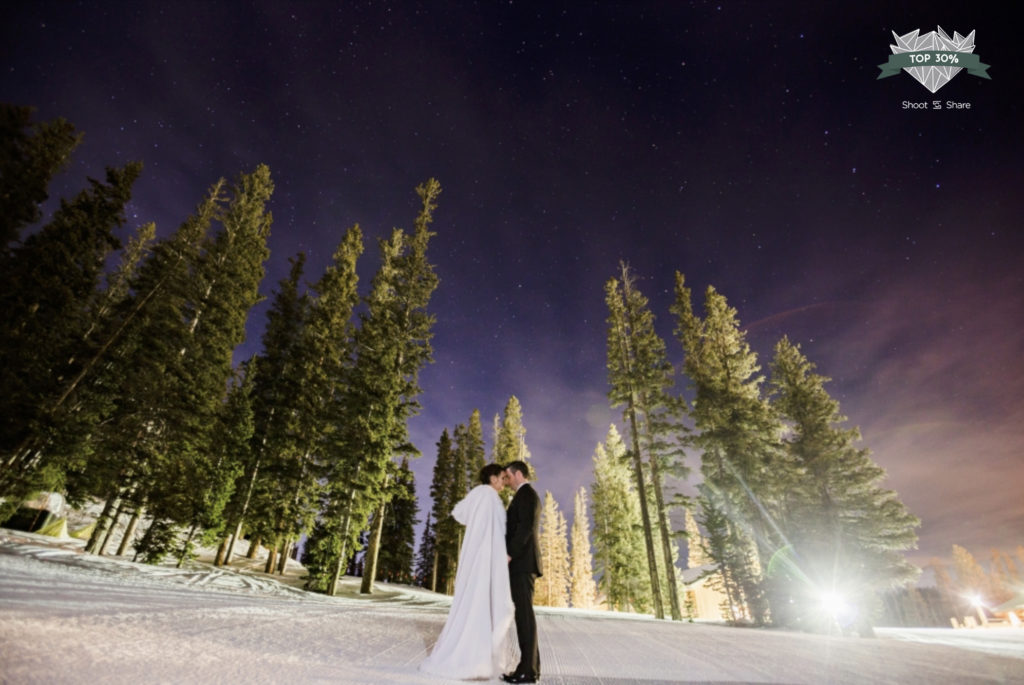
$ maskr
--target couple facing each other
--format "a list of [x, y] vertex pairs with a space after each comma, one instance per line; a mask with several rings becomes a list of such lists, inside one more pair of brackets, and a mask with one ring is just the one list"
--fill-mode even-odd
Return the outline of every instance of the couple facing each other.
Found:
[[[504, 467], [492, 463], [481, 470], [480, 481], [452, 510], [452, 516], [466, 527], [459, 554], [452, 604], [445, 624], [431, 653], [420, 665], [421, 671], [454, 679], [490, 679], [500, 674], [505, 683], [535, 683], [541, 675], [533, 601], [534, 580], [542, 574], [538, 538], [541, 501], [528, 481], [528, 467], [523, 461], [514, 461]], [[516, 491], [506, 511], [499, 493], [506, 485]]]

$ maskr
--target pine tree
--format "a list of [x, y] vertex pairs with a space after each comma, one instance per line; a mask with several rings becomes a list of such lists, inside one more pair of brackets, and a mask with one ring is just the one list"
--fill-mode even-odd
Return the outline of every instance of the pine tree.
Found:
[[596, 602], [596, 586], [593, 575], [593, 561], [590, 542], [586, 492], [582, 486], [577, 492], [574, 499], [574, 519], [571, 531], [571, 537], [570, 596], [571, 606], [578, 608], [592, 608]]
[[[184, 525], [196, 528], [210, 499], [222, 500], [222, 493], [205, 493], [206, 488], [226, 487], [213, 473], [217, 467], [211, 448], [216, 429], [215, 417], [223, 401], [230, 373], [233, 350], [244, 340], [248, 312], [260, 299], [258, 289], [269, 252], [266, 245], [272, 219], [266, 208], [273, 190], [269, 169], [262, 164], [249, 174], [242, 174], [233, 189], [232, 197], [220, 218], [221, 230], [214, 236], [206, 239], [186, 290], [184, 306], [180, 312], [184, 325], [181, 348], [164, 369], [170, 392], [163, 400], [161, 436], [162, 447], [155, 462], [154, 479], [147, 487], [148, 509], [155, 520], [150, 527], [163, 536], [163, 529]], [[147, 560], [157, 560], [167, 548], [152, 544], [147, 530], [144, 555]]]
[[491, 455], [491, 463], [500, 464], [499, 455], [499, 447], [502, 421], [501, 420], [501, 415], [496, 413], [492, 420], [492, 432]]
[[[97, 417], [90, 443], [94, 449], [82, 472], [69, 487], [70, 498], [92, 495], [107, 501], [86, 550], [93, 551], [106, 528], [114, 505], [123, 498], [137, 513], [149, 504], [162, 481], [158, 466], [164, 454], [172, 427], [189, 418], [178, 418], [193, 411], [187, 398], [181, 398], [183, 351], [188, 349], [190, 336], [187, 313], [194, 290], [195, 275], [211, 224], [222, 213], [224, 180], [216, 181], [191, 217], [185, 221], [173, 235], [157, 243], [133, 273], [128, 296], [114, 310], [111, 323], [103, 332], [104, 343], [92, 356], [78, 377], [69, 405]], [[167, 529], [159, 549], [166, 549], [175, 531]], [[156, 533], [155, 529], [145, 540], [148, 546]]]
[[529, 466], [531, 454], [525, 440], [526, 430], [523, 421], [522, 408], [518, 398], [512, 395], [505, 405], [501, 427], [495, 442], [495, 462], [503, 466], [513, 461], [519, 460], [526, 462]]
[[566, 520], [558, 508], [558, 504], [550, 492], [546, 491], [540, 522], [539, 543], [541, 555], [541, 563], [544, 573], [536, 582], [534, 602], [539, 605], [557, 607], [568, 607], [570, 575]]
[[654, 318], [648, 307], [648, 300], [636, 289], [634, 279], [626, 263], [620, 263], [622, 281], [610, 278], [605, 288], [608, 311], [608, 340], [609, 398], [615, 407], [623, 406], [625, 423], [629, 426], [630, 449], [641, 507], [641, 515], [648, 552], [655, 617], [664, 618], [662, 587], [657, 571], [659, 562], [664, 573], [672, 620], [682, 620], [668, 518], [668, 510], [664, 499], [662, 471], [670, 465], [682, 473], [681, 451], [674, 444], [681, 404], [667, 393], [672, 381], [673, 370], [665, 355], [665, 345], [654, 329]]
[[1017, 575], [1016, 567], [1008, 556], [1000, 550], [993, 548], [990, 552], [989, 582], [990, 601], [994, 604], [1001, 604], [1012, 598], [1015, 594], [1013, 589]]
[[349, 416], [354, 417], [361, 468], [366, 486], [357, 498], [362, 509], [355, 515], [364, 522], [370, 510], [379, 510], [378, 532], [371, 538], [361, 592], [371, 593], [377, 552], [374, 539], [379, 540], [379, 527], [382, 523], [388, 472], [394, 455], [418, 454], [408, 438], [407, 420], [419, 410], [418, 374], [421, 367], [432, 360], [431, 337], [435, 317], [426, 310], [439, 279], [427, 258], [427, 247], [434, 233], [429, 230], [441, 186], [436, 180], [430, 179], [416, 189], [422, 203], [412, 235], [395, 228], [387, 240], [381, 240], [382, 264], [373, 281], [355, 338], [356, 360], [349, 388]]
[[705, 542], [707, 555], [718, 565], [718, 573], [711, 577], [709, 583], [712, 588], [717, 589], [726, 596], [722, 613], [735, 621], [750, 618], [748, 603], [744, 602], [745, 588], [752, 584], [751, 546], [748, 540], [742, 538], [738, 528], [732, 524], [721, 505], [722, 499], [710, 484], [706, 481], [697, 487], [700, 493], [698, 500], [701, 509], [700, 521], [707, 532]]
[[861, 438], [856, 428], [841, 428], [845, 418], [839, 414], [839, 405], [823, 388], [828, 379], [814, 373], [814, 365], [785, 337], [776, 344], [770, 383], [776, 408], [790, 428], [784, 447], [790, 462], [798, 468], [800, 475], [787, 490], [781, 518], [799, 570], [791, 575], [786, 592], [789, 596], [804, 594], [808, 579], [819, 588], [841, 588], [851, 598], [860, 598], [862, 612], [884, 591], [912, 582], [920, 571], [903, 558], [904, 551], [916, 547], [918, 520], [907, 512], [894, 493], [878, 486], [885, 473], [869, 457], [869, 451], [853, 446]]
[[48, 198], [48, 185], [53, 176], [67, 166], [71, 153], [82, 141], [82, 134], [75, 131], [74, 126], [63, 119], [37, 123], [32, 123], [33, 108], [0, 103], [0, 187], [3, 191], [0, 195], [0, 265], [5, 266], [0, 271], [5, 271], [9, 246], [17, 240], [22, 229], [39, 221], [41, 217], [40, 207]]
[[480, 414], [479, 410], [474, 410], [471, 414], [463, 440], [465, 452], [465, 459], [467, 490], [471, 489], [477, 485], [480, 472], [486, 464], [485, 456], [486, 452], [485, 448]]
[[404, 458], [399, 469], [395, 482], [395, 494], [388, 503], [382, 532], [377, 570], [377, 580], [409, 584], [413, 582], [415, 535], [418, 508], [416, 499], [414, 475], [409, 467], [408, 458]]
[[301, 252], [292, 259], [288, 277], [280, 282], [274, 294], [262, 340], [263, 353], [254, 358], [250, 374], [254, 376], [252, 397], [254, 429], [247, 462], [237, 483], [227, 513], [231, 534], [224, 561], [230, 563], [234, 547], [245, 525], [253, 534], [268, 540], [272, 538], [275, 524], [275, 506], [280, 496], [279, 486], [285, 476], [286, 455], [293, 453], [292, 440], [297, 431], [296, 423], [298, 411], [297, 401], [303, 391], [303, 378], [298, 367], [304, 331], [310, 305], [308, 297], [299, 291], [306, 257]]
[[[794, 470], [783, 458], [779, 443], [781, 427], [769, 404], [759, 393], [763, 378], [759, 376], [756, 355], [749, 347], [739, 326], [735, 310], [711, 286], [706, 290], [704, 320], [693, 313], [690, 291], [681, 273], [676, 273], [675, 302], [671, 309], [677, 320], [676, 334], [685, 351], [684, 368], [696, 392], [692, 414], [698, 434], [692, 442], [702, 450], [702, 469], [710, 506], [726, 517], [731, 530], [720, 538], [724, 542], [741, 546], [726, 553], [728, 561], [712, 553], [723, 574], [735, 581], [742, 592], [739, 602], [748, 609], [756, 624], [768, 622], [769, 614], [761, 570], [773, 553], [783, 545], [769, 521], [780, 517], [779, 504]], [[727, 568], [727, 564], [741, 564]]]
[[454, 580], [454, 571], [458, 553], [458, 525], [450, 515], [456, 501], [451, 499], [453, 474], [455, 473], [456, 455], [447, 429], [444, 429], [436, 445], [437, 453], [430, 490], [433, 506], [431, 514], [433, 521], [433, 557], [431, 564], [429, 583], [424, 586], [434, 591], [444, 591], [448, 586], [449, 579]]
[[90, 179], [90, 186], [70, 201], [63, 201], [50, 222], [16, 248], [6, 261], [0, 281], [0, 306], [5, 313], [0, 328], [0, 355], [5, 361], [0, 367], [0, 494], [8, 495], [0, 510], [12, 508], [33, 490], [62, 488], [68, 457], [62, 445], [52, 446], [54, 435], [53, 413], [63, 388], [89, 355], [86, 332], [96, 323], [93, 318], [105, 259], [121, 245], [113, 232], [124, 222], [123, 211], [142, 166], [134, 162], [121, 169], [108, 169], [105, 183]]
[[593, 456], [594, 478], [592, 489], [594, 528], [594, 560], [599, 579], [599, 587], [610, 609], [623, 610], [648, 611], [652, 604], [648, 567], [644, 555], [644, 538], [641, 525], [640, 504], [630, 472], [625, 448], [614, 424], [609, 427], [605, 443], [597, 445]]
[[[155, 236], [155, 223], [141, 225], [122, 251], [120, 259], [112, 273], [108, 274], [106, 287], [94, 300], [91, 306], [90, 323], [82, 338], [82, 346], [77, 353], [88, 355], [88, 359], [69, 359], [69, 366], [77, 367], [77, 374], [66, 383], [60, 395], [52, 403], [51, 451], [75, 456], [66, 466], [64, 485], [69, 501], [76, 501], [107, 486], [102, 471], [96, 474], [90, 464], [99, 442], [95, 436], [102, 431], [100, 422], [117, 399], [112, 393], [103, 392], [98, 363], [117, 340], [119, 332], [127, 323], [119, 313], [132, 298], [131, 285], [140, 267], [150, 254]], [[132, 522], [138, 524], [139, 510], [126, 500], [122, 500], [123, 509], [134, 509]], [[96, 487], [97, 478], [102, 487]]]
[[430, 513], [428, 513], [417, 551], [414, 579], [415, 584], [421, 587], [428, 588], [432, 587], [433, 572], [435, 560], [435, 537]]
[[685, 530], [687, 535], [688, 557], [687, 568], [697, 568], [714, 563], [704, 550], [705, 545], [705, 541], [690, 507], [685, 508]]
[[449, 490], [448, 501], [457, 502], [465, 497], [469, 489], [478, 484], [471, 476], [472, 452], [475, 446], [470, 436], [468, 427], [464, 424], [457, 424], [454, 430], [453, 439], [453, 461], [451, 467], [451, 472], [448, 477], [448, 486]]
[[287, 442], [277, 454], [272, 538], [284, 549], [310, 530], [312, 521], [319, 511], [331, 517], [333, 523], [319, 528], [319, 532], [328, 534], [331, 540], [312, 546], [314, 550], [328, 552], [326, 559], [318, 559], [316, 573], [310, 573], [311, 583], [322, 589], [333, 586], [334, 576], [345, 562], [343, 551], [353, 543], [352, 534], [337, 527], [338, 517], [331, 513], [348, 500], [349, 446], [351, 417], [344, 401], [352, 371], [354, 344], [353, 312], [358, 300], [357, 262], [363, 251], [362, 234], [357, 224], [346, 231], [339, 243], [325, 272], [313, 285], [304, 324], [292, 357], [297, 393], [288, 400], [292, 408]]
[[984, 569], [967, 549], [955, 544], [952, 547], [952, 563], [956, 589], [961, 596], [968, 597], [979, 597], [983, 599], [988, 599], [984, 596], [989, 588], [989, 579]]
[[214, 433], [211, 443], [211, 457], [204, 471], [195, 477], [200, 480], [195, 483], [193, 513], [190, 522], [191, 528], [178, 554], [179, 567], [185, 559], [194, 557], [193, 541], [196, 531], [200, 532], [200, 540], [205, 545], [212, 544], [222, 533], [226, 524], [225, 510], [244, 465], [250, 460], [251, 440], [253, 433], [253, 421], [251, 397], [253, 382], [245, 370], [246, 364], [236, 374], [216, 418], [219, 430]]

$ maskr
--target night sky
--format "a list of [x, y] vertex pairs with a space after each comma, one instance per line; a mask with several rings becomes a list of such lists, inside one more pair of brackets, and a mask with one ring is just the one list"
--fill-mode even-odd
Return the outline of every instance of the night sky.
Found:
[[[591, 455], [618, 414], [606, 402], [604, 283], [625, 259], [640, 278], [674, 363], [682, 361], [669, 310], [674, 271], [683, 271], [701, 307], [704, 288], [713, 284], [734, 306], [766, 370], [774, 341], [786, 333], [829, 378], [829, 388], [910, 510], [922, 519], [918, 564], [959, 544], [987, 560], [989, 548], [1024, 545], [1024, 173], [1019, 37], [1004, 11], [961, 2], [852, 3], [841, 11], [827, 3], [705, 2], [537, 3], [23, 2], [0, 9], [0, 100], [38, 107], [38, 118], [66, 117], [87, 135], [68, 171], [54, 182], [53, 195], [69, 195], [108, 166], [141, 159], [146, 168], [134, 191], [129, 229], [152, 219], [166, 236], [189, 214], [213, 181], [268, 163], [275, 180], [270, 260], [262, 291], [269, 296], [299, 250], [308, 254], [308, 280], [319, 277], [344, 230], [359, 222], [369, 242], [360, 268], [364, 289], [377, 266], [376, 240], [395, 226], [411, 229], [417, 208], [414, 187], [432, 175], [443, 184], [430, 254], [442, 282], [433, 299], [435, 363], [421, 373], [423, 411], [409, 426], [423, 457], [414, 463], [424, 517], [438, 436], [480, 409], [488, 442], [492, 418], [513, 394], [520, 399], [540, 489], [550, 489], [571, 521], [572, 491], [592, 482]], [[907, 74], [876, 80], [896, 33], [941, 28], [976, 34], [976, 49], [992, 80], [961, 72], [934, 95]], [[240, 358], [258, 350], [268, 301], [255, 310]], [[902, 103], [942, 101], [942, 110], [905, 110]], [[970, 103], [970, 109], [947, 110], [946, 101]]]

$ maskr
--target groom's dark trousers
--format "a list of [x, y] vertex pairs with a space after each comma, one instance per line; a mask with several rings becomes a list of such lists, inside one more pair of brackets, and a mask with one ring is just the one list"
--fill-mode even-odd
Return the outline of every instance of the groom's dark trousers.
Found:
[[517, 491], [507, 509], [506, 545], [508, 554], [511, 558], [509, 563], [510, 589], [515, 609], [515, 621], [522, 659], [514, 672], [518, 674], [535, 678], [540, 677], [540, 664], [536, 620], [533, 608], [534, 580], [542, 575], [538, 533], [541, 510], [540, 498], [529, 483], [524, 483]]

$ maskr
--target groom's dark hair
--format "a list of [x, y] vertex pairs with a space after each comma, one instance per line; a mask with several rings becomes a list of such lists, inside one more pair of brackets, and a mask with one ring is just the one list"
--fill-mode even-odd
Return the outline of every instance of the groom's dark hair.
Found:
[[516, 471], [523, 475], [524, 477], [529, 478], [530, 474], [530, 470], [528, 465], [524, 461], [516, 460], [505, 465], [505, 470], [512, 471]]
[[480, 484], [486, 485], [490, 485], [490, 478], [493, 476], [498, 476], [505, 470], [500, 466], [496, 464], [487, 464], [481, 470], [479, 476]]

